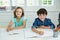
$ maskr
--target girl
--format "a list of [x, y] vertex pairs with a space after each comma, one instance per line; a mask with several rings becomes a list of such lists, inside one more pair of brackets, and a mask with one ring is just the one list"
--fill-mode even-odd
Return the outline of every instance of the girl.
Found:
[[[24, 12], [23, 8], [19, 7], [17, 7], [14, 12], [14, 17], [9, 23], [8, 28], [7, 26], [7, 31], [18, 29], [22, 29], [25, 28], [26, 24], [26, 18], [24, 16]], [[12, 27], [13, 23], [15, 26], [16, 27]]]

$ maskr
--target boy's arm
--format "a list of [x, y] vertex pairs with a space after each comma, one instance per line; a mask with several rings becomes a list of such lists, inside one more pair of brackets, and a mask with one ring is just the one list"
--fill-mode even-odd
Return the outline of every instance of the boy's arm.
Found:
[[50, 26], [46, 26], [42, 25], [39, 27], [45, 29], [50, 29]]
[[38, 24], [37, 26], [38, 22], [37, 24], [37, 20], [36, 18], [33, 24], [32, 28], [37, 28]]
[[51, 21], [50, 19], [49, 21], [49, 25], [52, 30], [53, 28], [54, 30], [55, 26]]
[[32, 27], [32, 31], [41, 35], [43, 35], [43, 32], [42, 31], [38, 31], [37, 28], [37, 19], [35, 19], [35, 20]]
[[50, 26], [45, 26], [45, 28], [50, 29]]
[[35, 28], [32, 28], [32, 31], [41, 35], [45, 34], [43, 33], [45, 32], [39, 31]]

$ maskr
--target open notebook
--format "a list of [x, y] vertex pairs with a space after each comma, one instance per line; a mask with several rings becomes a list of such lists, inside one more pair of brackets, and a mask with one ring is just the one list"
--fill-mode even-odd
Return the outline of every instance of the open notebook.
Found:
[[10, 36], [14, 38], [14, 37], [19, 38], [24, 38], [24, 29], [19, 29], [21, 30], [16, 30], [10, 31], [8, 32], [8, 36]]
[[8, 32], [9, 36], [10, 35], [22, 34], [23, 35], [24, 34], [24, 30], [22, 29], [20, 30], [13, 30]]
[[46, 37], [53, 36], [53, 30], [51, 29], [42, 29], [42, 30], [44, 33], [44, 35], [40, 35], [36, 33], [31, 30], [26, 30], [25, 33], [25, 37]]

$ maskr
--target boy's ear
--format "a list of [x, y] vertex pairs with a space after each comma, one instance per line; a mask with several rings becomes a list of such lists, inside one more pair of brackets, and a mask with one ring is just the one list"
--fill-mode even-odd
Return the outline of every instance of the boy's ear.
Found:
[[57, 27], [60, 27], [60, 24], [58, 24]]

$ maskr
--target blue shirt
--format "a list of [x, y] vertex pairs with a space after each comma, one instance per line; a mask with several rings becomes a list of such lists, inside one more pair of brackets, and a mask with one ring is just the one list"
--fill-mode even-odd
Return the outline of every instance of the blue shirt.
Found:
[[43, 25], [46, 26], [50, 26], [51, 29], [54, 29], [55, 27], [55, 26], [51, 21], [50, 19], [46, 18], [45, 19], [43, 23], [39, 18], [36, 18], [33, 24], [32, 28], [38, 28]]

